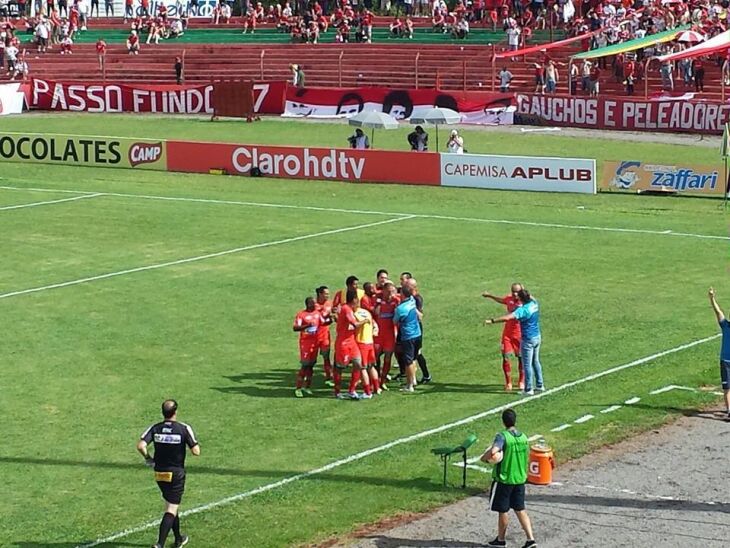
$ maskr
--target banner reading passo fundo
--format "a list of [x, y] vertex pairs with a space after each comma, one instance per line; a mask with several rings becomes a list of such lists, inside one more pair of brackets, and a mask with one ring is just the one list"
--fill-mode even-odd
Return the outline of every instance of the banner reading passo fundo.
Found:
[[[37, 79], [33, 79], [26, 91], [26, 101], [30, 108], [44, 110], [99, 112], [115, 113], [122, 112], [184, 114], [213, 114], [212, 96], [214, 84], [199, 86], [153, 85], [131, 85], [119, 83], [68, 83]], [[254, 112], [264, 114], [282, 114], [286, 83], [282, 81], [254, 84]]]
[[435, 106], [449, 108], [461, 114], [461, 123], [505, 125], [512, 124], [514, 110], [514, 94], [482, 92], [454, 92], [429, 89], [396, 89], [375, 87], [346, 89], [338, 88], [307, 88], [303, 89], [291, 88], [287, 90], [284, 116], [321, 118], [348, 117], [364, 110], [373, 110], [388, 113], [398, 120], [416, 118], [423, 115]]
[[683, 132], [712, 134], [722, 133], [724, 124], [730, 120], [730, 104], [680, 100], [665, 98], [651, 100], [542, 95], [517, 94], [517, 103], [516, 122], [524, 124], [565, 126], [572, 127], [621, 130]]
[[152, 170], [167, 170], [166, 153], [166, 145], [165, 141], [77, 136], [30, 134], [19, 133], [0, 133], [0, 159], [9, 161], [80, 166], [130, 168]]
[[603, 176], [600, 189], [608, 191], [631, 191], [635, 192], [668, 190], [684, 194], [710, 195], [723, 196], [725, 189], [725, 184], [717, 169], [709, 166], [688, 165], [667, 165], [634, 161], [625, 161], [621, 162], [605, 162], [603, 168]]
[[168, 141], [168, 170], [173, 171], [207, 173], [212, 169], [223, 169], [229, 174], [250, 175], [253, 168], [257, 168], [263, 176], [299, 179], [325, 179], [355, 182], [375, 182], [432, 185], [440, 185], [439, 165], [439, 154], [390, 151], [379, 151], [325, 148], [292, 147]]

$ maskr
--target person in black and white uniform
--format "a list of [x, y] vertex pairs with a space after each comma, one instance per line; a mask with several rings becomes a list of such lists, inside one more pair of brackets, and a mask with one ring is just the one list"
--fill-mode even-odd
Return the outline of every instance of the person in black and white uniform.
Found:
[[[145, 459], [147, 465], [154, 468], [155, 478], [165, 502], [165, 512], [160, 524], [158, 540], [152, 548], [163, 548], [171, 529], [174, 533], [175, 541], [175, 548], [181, 547], [188, 543], [189, 537], [181, 534], [178, 510], [184, 492], [185, 482], [185, 460], [187, 447], [195, 457], [200, 455], [200, 446], [191, 427], [184, 423], [177, 421], [177, 411], [178, 405], [175, 400], [165, 400], [162, 405], [162, 413], [164, 420], [151, 426], [143, 432], [137, 445], [137, 450]], [[154, 455], [150, 455], [147, 448], [150, 443], [154, 443]]]

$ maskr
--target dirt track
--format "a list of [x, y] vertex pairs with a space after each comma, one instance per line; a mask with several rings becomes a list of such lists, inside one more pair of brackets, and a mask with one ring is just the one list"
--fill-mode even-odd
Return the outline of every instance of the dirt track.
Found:
[[[539, 547], [583, 547], [594, 546], [617, 547], [655, 546], [670, 547], [725, 547], [730, 537], [730, 480], [727, 474], [730, 443], [730, 425], [709, 412], [683, 418], [662, 430], [647, 433], [573, 462], [555, 472], [553, 485], [544, 487], [528, 486], [527, 502]], [[496, 516], [487, 511], [487, 496], [469, 498], [409, 523], [340, 545], [360, 548], [423, 547], [482, 547], [496, 535]], [[507, 535], [508, 546], [522, 546], [524, 538], [514, 517]], [[489, 480], [484, 475], [485, 490]]]

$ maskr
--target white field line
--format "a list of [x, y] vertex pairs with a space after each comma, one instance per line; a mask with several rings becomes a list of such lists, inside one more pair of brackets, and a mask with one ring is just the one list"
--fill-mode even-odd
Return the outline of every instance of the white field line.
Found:
[[571, 425], [573, 424], [564, 423], [566, 424], [563, 424], [551, 429], [551, 432], [559, 432], [567, 429], [573, 426]]
[[[679, 232], [668, 230], [633, 229], [627, 228], [564, 224], [558, 223], [547, 223], [501, 219], [495, 219], [425, 214], [337, 208], [240, 201], [177, 197], [111, 192], [104, 192], [103, 195], [140, 199], [235, 205], [258, 207], [345, 213], [392, 216], [411, 216], [415, 218], [444, 220], [520, 226], [528, 226], [540, 228], [553, 228], [573, 230], [636, 234], [688, 237], [702, 239], [730, 241], [730, 236], [725, 236]], [[89, 194], [82, 191], [24, 187], [0, 186], [0, 189], [45, 192], [62, 192], [80, 194]]]
[[[321, 474], [381, 452], [461, 426], [469, 424], [481, 419], [498, 414], [507, 409], [517, 407], [609, 375], [651, 362], [658, 359], [714, 340], [721, 336], [719, 333], [684, 344], [618, 366], [571, 381], [528, 397], [486, 410], [459, 420], [428, 429], [343, 458], [305, 472], [287, 477], [279, 481], [263, 485], [253, 489], [183, 511], [180, 516], [186, 516], [204, 512], [251, 497], [257, 494], [267, 492], [304, 479]], [[115, 533], [84, 545], [82, 548], [90, 548], [140, 532], [158, 527], [160, 521], [156, 520]]]
[[639, 402], [642, 399], [639, 397], [634, 397], [629, 399], [624, 402], [627, 405], [632, 405]]
[[0, 211], [12, 210], [35, 207], [39, 206], [69, 202], [96, 197], [104, 195], [103, 193], [92, 193], [90, 194], [86, 194], [69, 198], [65, 198], [54, 200], [44, 201], [6, 206], [0, 207]]
[[369, 228], [407, 220], [413, 218], [412, 216], [405, 216], [364, 224], [328, 230], [310, 234], [245, 246], [207, 254], [127, 269], [43, 286], [9, 292], [0, 294], [0, 299], [77, 285], [119, 276], [196, 262], [251, 250], [269, 247], [336, 234]]
[[619, 405], [614, 405], [607, 408], [601, 410], [600, 413], [606, 414], [609, 413], [613, 412], [621, 408], [623, 406]]
[[574, 423], [579, 424], [585, 423], [586, 422], [594, 418], [594, 415], [590, 414], [588, 414], [574, 420]]
[[656, 395], [674, 390], [681, 390], [685, 391], [696, 392], [697, 390], [693, 388], [689, 387], [674, 385], [670, 385], [648, 392], [652, 395]]

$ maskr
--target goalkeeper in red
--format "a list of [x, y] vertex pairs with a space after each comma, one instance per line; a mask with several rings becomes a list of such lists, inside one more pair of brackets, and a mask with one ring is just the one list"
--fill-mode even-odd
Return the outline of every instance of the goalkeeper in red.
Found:
[[[511, 374], [512, 368], [511, 359], [517, 358], [519, 374], [519, 386], [520, 390], [524, 389], [524, 385], [525, 379], [523, 365], [521, 359], [520, 347], [521, 341], [521, 328], [519, 320], [514, 319], [506, 321], [504, 326], [501, 339], [502, 366], [505, 379], [505, 391], [511, 391], [513, 387]], [[521, 283], [513, 283], [511, 286], [511, 293], [503, 297], [493, 295], [487, 291], [483, 292], [482, 296], [501, 304], [505, 305], [508, 313], [512, 312], [522, 304], [518, 297], [518, 292], [523, 289]]]

